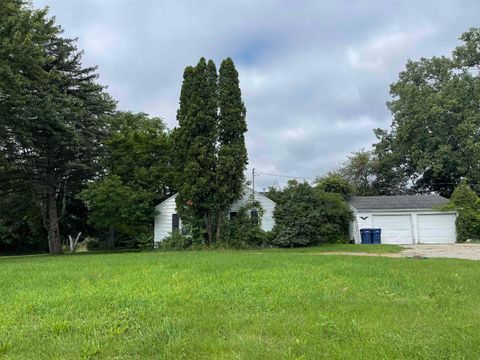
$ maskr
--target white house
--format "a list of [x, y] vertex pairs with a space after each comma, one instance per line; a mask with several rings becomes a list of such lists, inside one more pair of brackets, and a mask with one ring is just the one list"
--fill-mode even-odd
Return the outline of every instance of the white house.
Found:
[[[178, 194], [175, 194], [156, 206], [157, 214], [154, 221], [154, 242], [160, 242], [173, 231], [177, 230], [182, 231], [182, 223], [177, 213], [175, 199]], [[270, 231], [275, 224], [273, 216], [273, 212], [275, 207], [275, 202], [274, 202], [265, 196], [257, 192], [255, 192], [250, 188], [244, 185], [244, 191], [242, 197], [230, 207], [229, 216], [231, 217], [235, 216], [240, 208], [252, 201], [252, 197], [259, 202], [263, 210], [263, 215], [261, 219], [261, 228], [266, 231]]]
[[350, 239], [357, 243], [361, 243], [360, 230], [367, 228], [381, 228], [381, 243], [386, 244], [439, 244], [456, 242], [456, 211], [442, 211], [437, 208], [448, 203], [447, 199], [438, 195], [414, 195], [410, 196], [376, 196], [354, 197], [348, 202], [354, 214], [354, 220], [350, 225]]

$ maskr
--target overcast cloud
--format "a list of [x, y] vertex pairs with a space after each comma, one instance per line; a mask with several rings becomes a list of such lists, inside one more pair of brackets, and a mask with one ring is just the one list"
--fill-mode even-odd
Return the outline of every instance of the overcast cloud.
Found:
[[[447, 54], [457, 45], [460, 34], [473, 26], [480, 26], [480, 0], [384, 1], [254, 0], [166, 1], [144, 0], [33, 0], [36, 7], [50, 6], [50, 12], [64, 28], [67, 36], [79, 38], [78, 46], [85, 51], [84, 64], [99, 66], [100, 82], [106, 84], [122, 110], [142, 111], [163, 118], [170, 128], [176, 126], [175, 117], [183, 71], [186, 65], [194, 65], [201, 56], [215, 60], [218, 67], [223, 57], [232, 57], [240, 74], [241, 87], [247, 110], [248, 131], [247, 142], [250, 162], [249, 172], [253, 166], [260, 172], [310, 178], [323, 174], [337, 167], [349, 153], [363, 147], [369, 148], [375, 139], [371, 130], [376, 127], [388, 128], [392, 119], [384, 103], [389, 99], [389, 87], [408, 60]], [[286, 178], [261, 175], [255, 179], [260, 188], [270, 186], [275, 180], [282, 185]]]

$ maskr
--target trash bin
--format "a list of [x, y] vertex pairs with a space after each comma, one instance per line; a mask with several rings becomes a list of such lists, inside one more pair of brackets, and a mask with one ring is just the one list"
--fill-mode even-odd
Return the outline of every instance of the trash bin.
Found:
[[361, 239], [361, 244], [372, 244], [372, 229], [360, 229]]
[[372, 229], [372, 243], [375, 244], [381, 244], [381, 228], [374, 228], [376, 229]]

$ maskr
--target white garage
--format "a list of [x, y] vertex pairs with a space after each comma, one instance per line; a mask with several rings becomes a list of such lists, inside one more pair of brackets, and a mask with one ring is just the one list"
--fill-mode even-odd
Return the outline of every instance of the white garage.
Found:
[[350, 227], [350, 238], [357, 243], [361, 243], [360, 230], [376, 228], [381, 230], [381, 243], [386, 244], [443, 244], [456, 242], [456, 229], [455, 222], [457, 214], [455, 211], [443, 211], [438, 209], [449, 201], [438, 195], [427, 195], [395, 196], [377, 196], [357, 197], [351, 198], [350, 205], [355, 217]]

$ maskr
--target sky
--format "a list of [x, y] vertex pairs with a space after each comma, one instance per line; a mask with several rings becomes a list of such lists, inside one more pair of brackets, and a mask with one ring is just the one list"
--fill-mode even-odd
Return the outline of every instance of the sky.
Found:
[[176, 114], [184, 67], [197, 64], [200, 57], [214, 60], [218, 67], [226, 56], [233, 59], [239, 72], [242, 94], [247, 110], [248, 133], [246, 137], [249, 160], [247, 178], [251, 180], [251, 169], [256, 168], [255, 184], [260, 189], [275, 185], [284, 185], [288, 176], [309, 180], [338, 168], [351, 152], [370, 148], [375, 141], [373, 128], [390, 128], [391, 116], [385, 104], [390, 99], [389, 88], [404, 68], [408, 59], [447, 55], [459, 44], [458, 37], [471, 27], [480, 27], [480, 0], [347, 1], [335, 0], [181, 0], [172, 1], [146, 0], [33, 0], [34, 7], [49, 7], [50, 13], [64, 29], [66, 36], [78, 38], [78, 47], [84, 50], [84, 65], [98, 65], [99, 81], [108, 87], [108, 91], [118, 102], [119, 109], [145, 113], [161, 117], [170, 129], [176, 126]]

